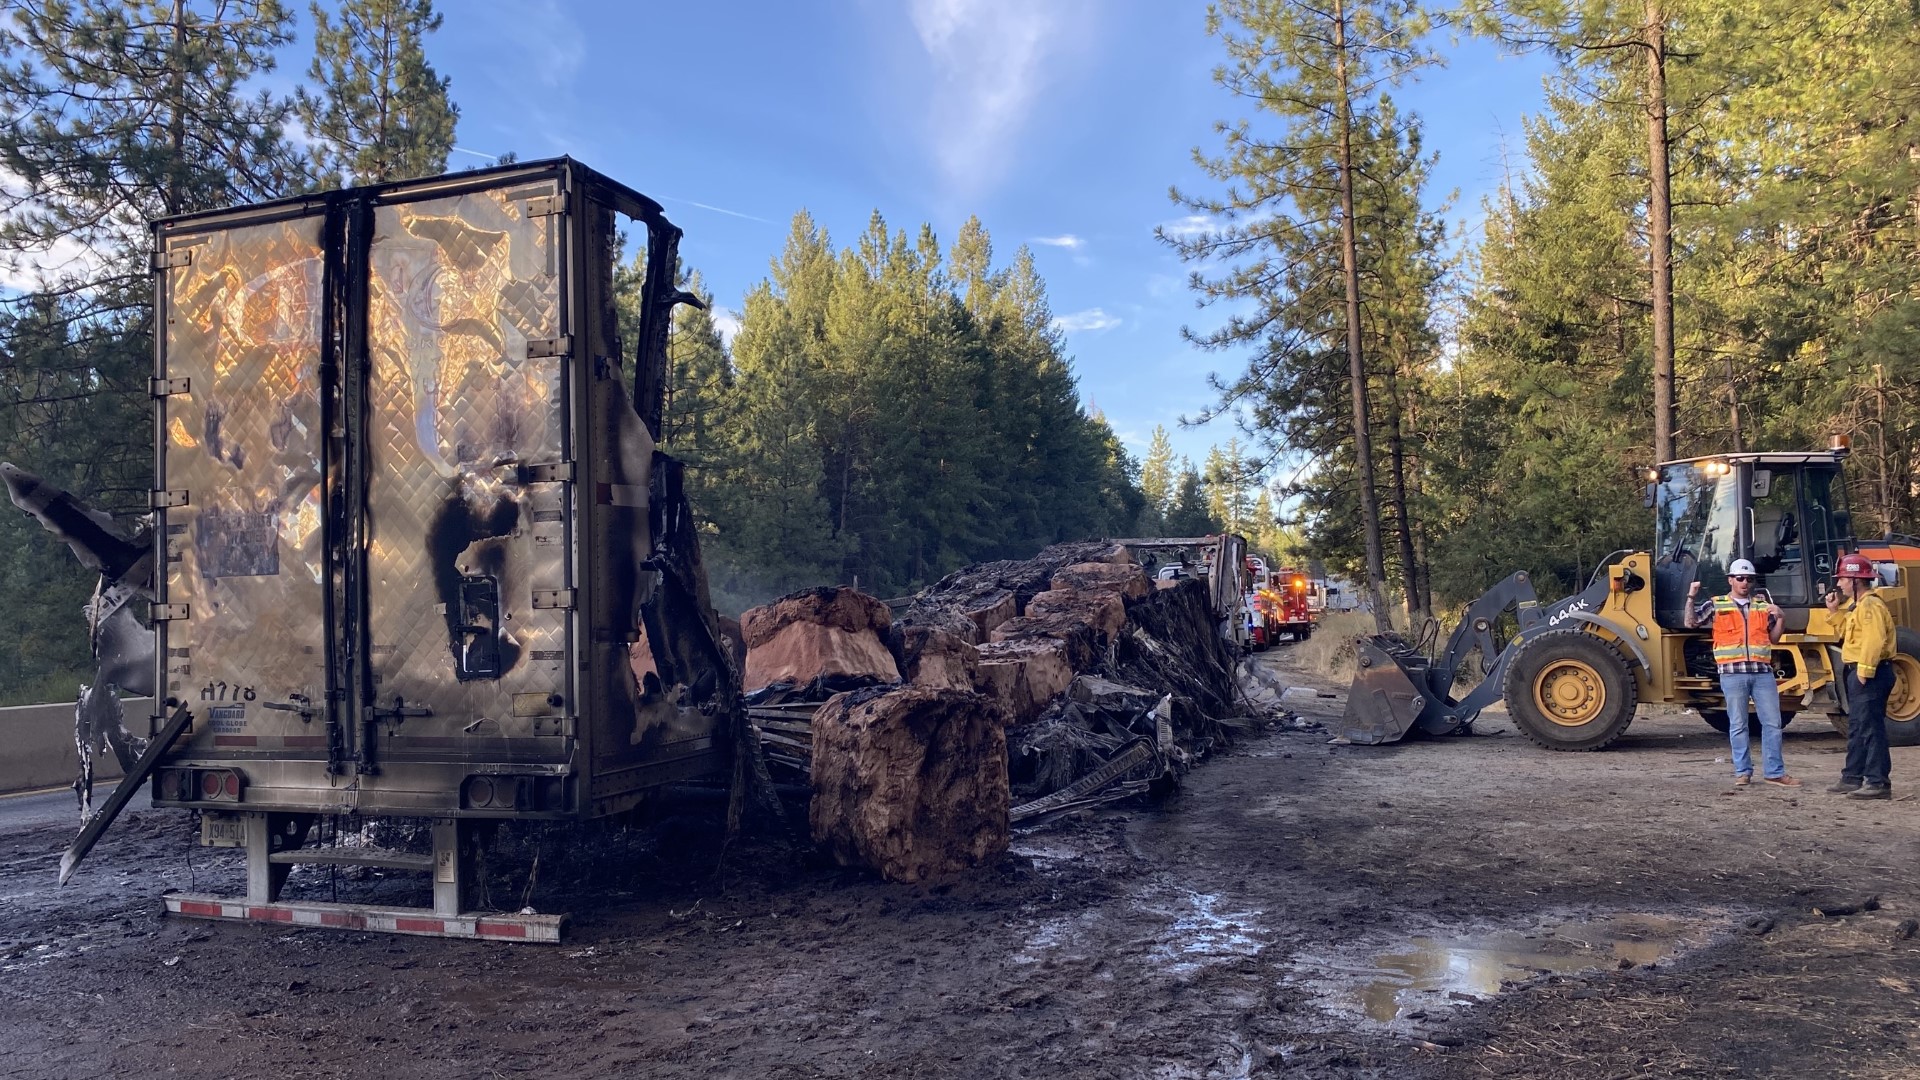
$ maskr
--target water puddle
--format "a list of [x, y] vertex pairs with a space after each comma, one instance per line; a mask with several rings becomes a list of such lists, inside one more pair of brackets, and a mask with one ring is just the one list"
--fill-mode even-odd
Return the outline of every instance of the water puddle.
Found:
[[1217, 894], [1157, 889], [1135, 898], [1129, 906], [1140, 917], [1138, 921], [1116, 926], [1110, 912], [1096, 909], [1039, 923], [1028, 935], [1021, 950], [1012, 956], [1013, 963], [1024, 964], [1086, 960], [1114, 947], [1112, 937], [1116, 927], [1130, 934], [1147, 934], [1150, 944], [1135, 936], [1133, 943], [1147, 943], [1151, 969], [1157, 974], [1187, 979], [1209, 966], [1258, 955], [1267, 947], [1267, 932], [1260, 926], [1261, 910], [1237, 910]]
[[1709, 943], [1718, 932], [1731, 924], [1730, 914], [1692, 918], [1649, 914], [1625, 913], [1601, 916], [1547, 920], [1522, 928], [1481, 927], [1467, 932], [1420, 935], [1368, 954], [1303, 959], [1296, 964], [1297, 981], [1315, 988], [1326, 1010], [1392, 1028], [1420, 1013], [1449, 1008], [1499, 993], [1504, 983], [1550, 974], [1568, 975], [1663, 963]]
[[1250, 957], [1259, 954], [1266, 947], [1257, 924], [1262, 912], [1256, 910], [1240, 911], [1224, 910], [1219, 895], [1188, 892], [1175, 910], [1161, 913], [1170, 920], [1163, 938], [1154, 948], [1153, 955], [1166, 970], [1177, 976], [1190, 975], [1206, 965], [1237, 957]]

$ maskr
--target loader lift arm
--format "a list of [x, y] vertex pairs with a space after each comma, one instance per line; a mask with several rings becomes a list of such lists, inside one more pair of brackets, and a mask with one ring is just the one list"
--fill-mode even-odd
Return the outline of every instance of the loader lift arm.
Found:
[[[1517, 571], [1472, 602], [1437, 657], [1426, 657], [1398, 635], [1372, 635], [1357, 642], [1357, 672], [1349, 696], [1341, 734], [1353, 743], [1376, 744], [1398, 741], [1416, 728], [1428, 734], [1441, 735], [1464, 731], [1483, 709], [1502, 696], [1505, 671], [1528, 642], [1563, 625], [1577, 625], [1606, 598], [1607, 578], [1598, 574], [1586, 590], [1549, 605], [1540, 604], [1528, 573]], [[1482, 681], [1457, 701], [1452, 695], [1453, 684], [1469, 656], [1479, 652]], [[1520, 630], [1503, 648], [1494, 633], [1498, 619], [1511, 609]]]

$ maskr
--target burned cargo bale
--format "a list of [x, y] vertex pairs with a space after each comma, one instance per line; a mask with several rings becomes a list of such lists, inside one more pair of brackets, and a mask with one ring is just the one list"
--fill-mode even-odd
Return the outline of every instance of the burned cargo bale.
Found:
[[1075, 674], [1067, 643], [1056, 638], [1034, 636], [988, 643], [979, 647], [977, 690], [998, 703], [1013, 723], [1028, 723], [1044, 713], [1052, 699], [1066, 690]]
[[1073, 680], [1068, 692], [1069, 700], [1109, 713], [1137, 713], [1151, 709], [1157, 701], [1156, 695], [1149, 691], [1110, 680], [1097, 675], [1080, 675]]
[[949, 631], [927, 626], [909, 626], [899, 630], [901, 670], [905, 682], [916, 686], [965, 690], [974, 690], [980, 654], [974, 645]]
[[[1236, 658], [1232, 645], [1220, 636], [1209, 602], [1206, 583], [1188, 577], [1127, 606], [1130, 627], [1115, 643], [1113, 661], [1102, 673], [1124, 683], [1161, 690], [1191, 699], [1201, 715], [1217, 718], [1239, 714], [1235, 676]], [[1222, 731], [1212, 730], [1195, 734], [1219, 736]]]
[[782, 597], [769, 604], [750, 609], [742, 615], [741, 624], [744, 643], [749, 649], [758, 648], [769, 640], [781, 629], [796, 621], [839, 629], [851, 633], [872, 630], [884, 635], [891, 625], [891, 616], [884, 602], [851, 588], [842, 586], [806, 589]]
[[1098, 590], [1116, 593], [1128, 600], [1144, 598], [1152, 592], [1151, 583], [1144, 570], [1134, 563], [1089, 562], [1069, 565], [1052, 576], [1051, 583], [1053, 590]]
[[1060, 790], [1099, 767], [1128, 742], [1156, 731], [1151, 700], [1141, 709], [1111, 709], [1083, 704], [1069, 697], [1058, 702], [1034, 722], [1010, 728], [1007, 733], [1010, 788], [1024, 799]]
[[[1132, 560], [1126, 548], [1101, 541], [1055, 544], [1029, 560], [1005, 560], [964, 567], [920, 593], [901, 615], [902, 624], [933, 626], [953, 632], [976, 644], [987, 641], [993, 629], [1023, 612], [1034, 596], [1053, 588], [1053, 577], [1068, 566]], [[975, 625], [977, 633], [969, 638], [965, 623]]]
[[896, 682], [900, 676], [895, 659], [885, 643], [892, 619], [884, 603], [847, 587], [805, 590], [748, 611], [741, 618], [746, 651], [743, 685], [749, 691], [784, 681], [806, 686], [827, 677], [871, 678], [880, 682]]
[[989, 644], [1037, 639], [1048, 639], [1060, 642], [1064, 649], [1067, 663], [1073, 674], [1090, 670], [1101, 652], [1099, 636], [1093, 626], [1082, 618], [1082, 612], [1027, 615], [1010, 621], [995, 631]]
[[976, 645], [987, 641], [993, 630], [1020, 613], [1013, 591], [988, 584], [976, 590], [955, 590], [944, 595], [940, 602], [923, 604], [918, 598], [902, 616], [901, 623], [941, 630], [968, 644]]
[[1029, 605], [1025, 616], [1002, 627], [1002, 631], [1017, 630], [1020, 623], [1035, 627], [1051, 625], [1063, 620], [1090, 628], [1101, 647], [1115, 639], [1126, 623], [1125, 601], [1119, 592], [1095, 589], [1057, 588], [1036, 595]]
[[[988, 563], [965, 568], [917, 595], [900, 616], [900, 624], [964, 636], [981, 632], [975, 688], [999, 704], [1015, 727], [1007, 732], [1014, 780], [1025, 794], [1047, 794], [1098, 765], [1130, 740], [1148, 737], [1168, 744], [1155, 759], [1175, 763], [1205, 754], [1228, 734], [1219, 721], [1244, 714], [1236, 698], [1233, 646], [1222, 638], [1205, 581], [1188, 577], [1157, 592], [1125, 546], [1096, 541], [1052, 546], [1031, 560]], [[1018, 617], [1005, 618], [1004, 597], [1018, 602]], [[1076, 677], [1101, 676], [1071, 695]], [[1153, 708], [1171, 694], [1164, 724]], [[996, 603], [989, 619], [974, 617]]]
[[993, 861], [1007, 849], [1009, 794], [1006, 766], [1005, 715], [991, 699], [963, 690], [927, 687], [875, 688], [838, 696], [817, 711], [812, 724], [811, 836], [841, 864], [868, 866], [893, 882], [912, 883], [952, 874]]

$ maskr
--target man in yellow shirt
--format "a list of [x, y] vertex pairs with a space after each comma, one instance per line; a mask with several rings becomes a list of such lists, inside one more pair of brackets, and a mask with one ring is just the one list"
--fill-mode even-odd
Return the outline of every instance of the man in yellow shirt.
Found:
[[1858, 799], [1890, 799], [1890, 754], [1885, 724], [1886, 708], [1895, 677], [1891, 659], [1895, 650], [1895, 627], [1888, 607], [1873, 591], [1877, 577], [1872, 561], [1861, 554], [1848, 554], [1841, 559], [1835, 575], [1838, 592], [1829, 594], [1825, 603], [1841, 628], [1849, 719], [1846, 756], [1840, 781], [1826, 790]]

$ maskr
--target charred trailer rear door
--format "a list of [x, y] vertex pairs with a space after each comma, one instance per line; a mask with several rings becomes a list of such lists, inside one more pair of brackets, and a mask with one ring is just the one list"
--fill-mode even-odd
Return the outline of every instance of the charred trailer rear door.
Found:
[[[723, 770], [738, 673], [720, 645], [676, 462], [655, 451], [664, 377], [678, 231], [652, 201], [566, 158], [167, 220], [156, 224], [156, 530], [160, 696], [188, 705], [195, 719], [154, 778], [156, 803], [294, 814], [354, 812], [444, 818], [591, 817], [630, 807], [652, 785]], [[622, 236], [645, 245], [648, 266], [636, 325], [622, 342], [613, 281]]]

